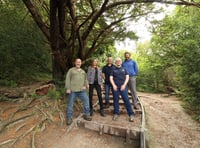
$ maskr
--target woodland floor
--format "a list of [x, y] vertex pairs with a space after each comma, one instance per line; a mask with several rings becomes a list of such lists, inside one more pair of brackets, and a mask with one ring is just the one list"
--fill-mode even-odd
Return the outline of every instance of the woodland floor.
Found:
[[[0, 101], [0, 148], [42, 148], [97, 148], [133, 148], [130, 144], [126, 143], [124, 138], [117, 137], [104, 134], [102, 137], [96, 132], [82, 128], [74, 127], [69, 131], [70, 126], [66, 126], [65, 116], [66, 104], [65, 98], [58, 101], [51, 99], [46, 96], [35, 97], [35, 96], [24, 95], [24, 97], [17, 101]], [[138, 93], [138, 94], [144, 106], [146, 114], [146, 126], [148, 133], [150, 147], [155, 148], [199, 148], [200, 144], [200, 125], [191, 119], [189, 115], [185, 113], [183, 108], [181, 106], [181, 102], [174, 96], [168, 96], [163, 94]], [[80, 112], [78, 104], [75, 107], [74, 117], [78, 117]], [[29, 93], [35, 89], [38, 85], [28, 87]], [[28, 90], [23, 87], [23, 92]], [[0, 88], [1, 92], [6, 88]]]

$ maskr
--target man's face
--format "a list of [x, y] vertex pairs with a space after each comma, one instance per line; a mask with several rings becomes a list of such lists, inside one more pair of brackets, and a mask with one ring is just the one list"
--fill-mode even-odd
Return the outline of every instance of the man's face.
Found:
[[112, 64], [112, 58], [110, 56], [108, 59], [108, 64]]
[[119, 67], [121, 66], [122, 62], [122, 61], [118, 59], [118, 60], [115, 61], [116, 66]]
[[127, 53], [126, 52], [125, 57], [126, 60], [130, 59], [130, 55]]
[[76, 68], [80, 68], [82, 63], [80, 59], [76, 59], [75, 64]]

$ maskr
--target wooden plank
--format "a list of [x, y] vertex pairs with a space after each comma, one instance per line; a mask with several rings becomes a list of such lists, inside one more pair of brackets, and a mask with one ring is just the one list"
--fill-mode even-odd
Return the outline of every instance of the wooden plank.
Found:
[[125, 141], [134, 140], [139, 140], [140, 138], [140, 130], [139, 128], [135, 128], [129, 129], [123, 127], [110, 125], [108, 124], [101, 124], [95, 121], [76, 120], [77, 125], [80, 127], [81, 127], [95, 131], [99, 132], [100, 135], [107, 134], [123, 137], [127, 140]]

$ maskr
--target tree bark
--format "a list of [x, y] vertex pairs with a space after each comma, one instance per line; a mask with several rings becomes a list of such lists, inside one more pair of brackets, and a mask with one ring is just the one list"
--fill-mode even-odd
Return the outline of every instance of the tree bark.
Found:
[[50, 0], [50, 43], [52, 51], [52, 65], [53, 75], [53, 79], [60, 80], [62, 80], [65, 73], [66, 73], [67, 69], [66, 64], [64, 58], [64, 48], [66, 48], [65, 37], [65, 19], [66, 5], [65, 0]]

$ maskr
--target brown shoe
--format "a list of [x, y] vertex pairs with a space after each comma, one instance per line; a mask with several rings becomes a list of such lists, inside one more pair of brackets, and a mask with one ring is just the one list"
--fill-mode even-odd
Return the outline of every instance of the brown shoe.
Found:
[[83, 118], [88, 121], [91, 121], [92, 119], [93, 118], [89, 115], [84, 115]]

